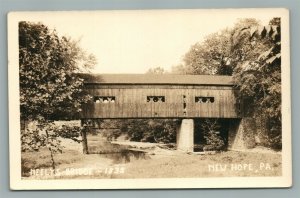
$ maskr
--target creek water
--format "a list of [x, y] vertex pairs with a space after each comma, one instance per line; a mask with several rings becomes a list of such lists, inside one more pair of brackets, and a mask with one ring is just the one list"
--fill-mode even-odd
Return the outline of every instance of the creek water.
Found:
[[134, 160], [150, 159], [150, 157], [147, 153], [142, 151], [128, 150], [123, 150], [123, 151], [116, 153], [108, 153], [98, 154], [102, 156], [100, 157], [108, 158], [113, 160], [113, 163], [118, 163], [116, 164], [124, 163], [128, 163]]
[[147, 152], [141, 150], [137, 150], [128, 145], [126, 145], [112, 144], [111, 142], [104, 140], [94, 139], [88, 143], [89, 150], [89, 154], [95, 154], [99, 155], [104, 158], [107, 158], [113, 160], [113, 163], [119, 164], [120, 163], [128, 163], [134, 160], [137, 160], [150, 159], [150, 157], [147, 153]]

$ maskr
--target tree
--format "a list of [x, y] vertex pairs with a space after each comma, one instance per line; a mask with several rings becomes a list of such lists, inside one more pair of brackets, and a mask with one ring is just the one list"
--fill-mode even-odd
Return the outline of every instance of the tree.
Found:
[[151, 68], [145, 73], [150, 74], [163, 74], [167, 73], [164, 68], [160, 67], [155, 67]]
[[172, 66], [171, 71], [172, 74], [178, 74], [182, 75], [182, 74], [186, 75], [193, 74], [193, 71], [191, 67], [188, 67], [183, 64], [177, 64], [179, 65]]
[[[63, 136], [60, 129], [53, 124], [54, 120], [70, 118], [74, 115], [81, 111], [81, 104], [86, 102], [91, 98], [82, 91], [83, 79], [73, 74], [92, 67], [96, 62], [95, 57], [86, 53], [79, 47], [78, 42], [66, 37], [59, 37], [55, 30], [51, 30], [46, 26], [40, 23], [33, 23], [23, 21], [19, 23], [19, 70], [20, 102], [21, 120], [28, 121], [36, 121], [38, 124], [36, 130], [31, 131], [28, 128], [24, 130], [22, 136], [23, 150], [37, 150], [42, 147], [47, 147], [51, 153], [52, 158], [55, 151], [61, 151], [60, 142], [56, 138]], [[67, 129], [74, 132], [71, 138], [76, 138], [80, 132], [79, 128]], [[53, 168], [55, 168], [53, 160]]]
[[27, 22], [19, 22], [19, 64], [20, 88], [21, 118], [25, 120], [54, 119], [58, 116], [72, 115], [81, 112], [80, 105], [89, 99], [87, 95], [83, 94], [82, 86], [84, 81], [73, 73], [78, 72], [83, 68], [89, 68], [95, 64], [95, 59], [93, 55], [86, 55], [80, 48], [77, 42], [71, 40], [65, 37], [59, 38], [55, 30], [51, 31], [45, 25]]
[[181, 71], [185, 70], [187, 74], [229, 75], [233, 76], [236, 86], [240, 91], [238, 96], [238, 100], [244, 103], [244, 112], [245, 116], [253, 117], [259, 120], [259, 117], [264, 117], [268, 133], [266, 139], [268, 146], [272, 147], [281, 148], [281, 47], [280, 18], [273, 18], [267, 26], [262, 26], [254, 19], [243, 19], [238, 21], [233, 28], [228, 28], [208, 36], [203, 42], [194, 44], [189, 51], [185, 54], [183, 66], [178, 66], [177, 70]]
[[225, 145], [225, 143], [221, 135], [221, 125], [218, 119], [204, 119], [203, 124], [202, 122], [201, 127], [204, 133], [204, 138], [206, 142], [206, 144], [203, 149], [206, 151], [217, 151], [222, 150]]
[[250, 59], [240, 62], [235, 69], [233, 74], [236, 84], [240, 91], [239, 99], [244, 101], [248, 107], [245, 112], [248, 116], [250, 115], [256, 117], [266, 117], [269, 127], [269, 133], [266, 138], [270, 147], [281, 148], [281, 71], [281, 41], [280, 22], [280, 18], [273, 18], [267, 26], [253, 27], [243, 28], [236, 36], [236, 40], [240, 40], [242, 37], [246, 38], [245, 41], [248, 45], [252, 45], [254, 47], [260, 45], [259, 51], [255, 50], [256, 54]]
[[122, 123], [121, 130], [121, 131], [127, 135], [130, 140], [135, 141], [149, 142], [158, 143], [174, 143], [176, 139], [176, 129], [178, 125], [178, 120], [172, 119], [129, 119]]
[[186, 53], [184, 57], [184, 62], [187, 67], [191, 68], [193, 74], [204, 74], [213, 75], [218, 73], [218, 68], [227, 67], [228, 63], [228, 59], [230, 47], [229, 39], [230, 39], [230, 31], [226, 29], [219, 33], [214, 33], [206, 37], [203, 43], [197, 43], [192, 46], [189, 52]]
[[246, 26], [250, 26], [253, 27], [258, 25], [258, 21], [254, 19], [241, 19], [235, 24], [233, 28], [227, 28], [215, 33], [210, 34], [205, 38], [203, 42], [198, 42], [191, 46], [190, 50], [184, 55], [184, 67], [188, 74], [193, 74], [216, 75], [232, 75], [233, 70], [238, 62], [241, 61], [241, 55], [245, 56], [249, 50], [243, 51], [237, 51], [233, 45], [232, 40], [235, 34], [242, 28]]

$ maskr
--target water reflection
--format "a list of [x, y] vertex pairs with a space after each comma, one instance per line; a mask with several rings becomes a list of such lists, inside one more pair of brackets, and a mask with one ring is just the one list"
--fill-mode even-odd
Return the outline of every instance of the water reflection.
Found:
[[134, 160], [149, 159], [150, 159], [150, 156], [146, 154], [146, 153], [142, 151], [128, 150], [124, 150], [118, 153], [107, 153], [99, 154], [103, 157], [107, 158], [112, 159], [114, 163], [128, 163]]
[[104, 158], [107, 158], [113, 160], [113, 163], [128, 163], [134, 160], [150, 159], [150, 156], [145, 152], [141, 150], [136, 150], [136, 148], [132, 148], [131, 146], [127, 145], [114, 144], [98, 136], [89, 136], [88, 139], [88, 146], [89, 154], [97, 154]]

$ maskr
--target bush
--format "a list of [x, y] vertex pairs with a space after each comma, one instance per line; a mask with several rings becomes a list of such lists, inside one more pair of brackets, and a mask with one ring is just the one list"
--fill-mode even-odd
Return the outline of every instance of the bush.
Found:
[[177, 124], [178, 126], [177, 120], [171, 119], [131, 119], [122, 124], [121, 131], [126, 134], [131, 141], [139, 141], [157, 143], [174, 143], [176, 139], [176, 132]]
[[281, 150], [282, 148], [282, 128], [281, 123], [275, 120], [271, 120], [270, 118], [269, 123], [269, 128], [267, 133], [265, 137], [266, 142], [266, 146], [273, 149], [277, 150]]
[[221, 126], [218, 120], [216, 119], [205, 119], [201, 126], [202, 129], [204, 133], [204, 139], [206, 140], [206, 144], [203, 148], [204, 151], [210, 151], [214, 150], [218, 151], [223, 149], [225, 145], [225, 143], [220, 133], [221, 129]]

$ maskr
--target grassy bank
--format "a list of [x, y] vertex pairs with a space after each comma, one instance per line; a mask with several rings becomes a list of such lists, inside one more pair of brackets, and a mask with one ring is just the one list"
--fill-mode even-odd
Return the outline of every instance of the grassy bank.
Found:
[[[72, 141], [63, 140], [64, 148], [62, 153], [58, 153], [54, 155], [56, 169], [61, 170], [71, 170], [72, 174], [64, 174], [52, 176], [39, 175], [38, 177], [31, 175], [32, 170], [45, 169], [51, 169], [51, 159], [49, 150], [45, 148], [37, 152], [26, 152], [22, 153], [22, 177], [30, 179], [65, 179], [88, 178], [170, 178], [174, 177], [181, 178], [236, 176], [242, 177], [247, 176], [280, 176], [282, 167], [281, 160], [281, 153], [259, 149], [251, 152], [231, 151], [222, 152], [210, 155], [185, 154], [168, 147], [164, 147], [157, 144], [125, 142], [120, 142], [119, 145], [109, 143], [99, 136], [88, 136], [89, 151], [93, 154], [86, 155], [82, 154], [82, 145]], [[87, 169], [92, 170], [91, 175], [77, 174], [81, 169]], [[139, 152], [133, 150], [142, 150], [147, 152], [147, 154]], [[133, 149], [128, 153], [128, 149]]]
[[280, 176], [282, 167], [280, 154], [264, 153], [253, 153], [230, 151], [219, 153], [212, 155], [193, 155], [182, 154], [171, 156], [154, 156], [149, 160], [141, 160], [128, 164], [125, 174], [121, 175], [121, 178], [171, 178], [176, 177], [183, 178], [192, 177], [190, 178], [201, 177], [220, 177], [224, 176], [228, 177], [241, 176]]
[[[281, 154], [261, 153], [247, 153], [231, 151], [219, 153], [212, 155], [198, 155], [178, 154], [170, 155], [158, 154], [152, 155], [148, 158], [139, 160], [133, 159], [128, 163], [122, 164], [123, 172], [116, 174], [114, 172], [108, 173], [105, 169], [119, 166], [113, 160], [101, 155], [94, 154], [86, 155], [77, 152], [77, 151], [68, 150], [63, 153], [55, 155], [56, 167], [61, 170], [68, 168], [80, 169], [85, 168], [94, 168], [95, 170], [102, 169], [101, 173], [86, 176], [86, 175], [67, 175], [56, 177], [49, 177], [45, 178], [67, 179], [84, 178], [172, 178], [176, 177], [180, 178], [199, 177], [246, 176], [281, 176]], [[46, 149], [41, 151], [32, 153], [32, 152], [22, 154], [23, 168], [24, 176], [28, 176], [30, 169], [34, 169], [51, 168], [50, 156]]]

